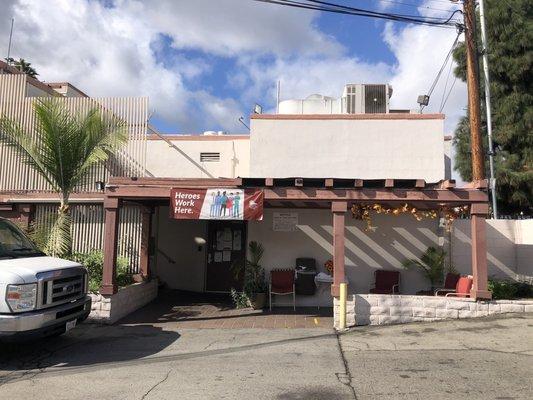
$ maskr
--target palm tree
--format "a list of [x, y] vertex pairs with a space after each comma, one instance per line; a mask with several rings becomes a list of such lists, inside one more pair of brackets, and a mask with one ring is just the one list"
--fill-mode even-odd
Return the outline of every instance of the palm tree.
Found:
[[431, 284], [431, 290], [434, 291], [435, 287], [442, 282], [444, 276], [446, 256], [446, 252], [444, 250], [429, 246], [420, 259], [407, 259], [402, 262], [403, 267], [410, 269], [418, 269], [422, 271]]
[[19, 60], [16, 60], [10, 57], [6, 58], [6, 62], [10, 65], [12, 65], [20, 71], [33, 78], [36, 78], [37, 75], [39, 75], [36, 70], [32, 67], [31, 68], [31, 63], [28, 62], [22, 58], [19, 58]]
[[0, 120], [0, 141], [12, 147], [22, 160], [44, 178], [58, 194], [60, 198], [60, 205], [44, 251], [54, 256], [65, 256], [71, 252], [71, 222], [69, 208], [69, 197], [95, 164], [106, 161], [113, 152], [128, 140], [124, 123], [108, 113], [101, 113], [97, 106], [86, 113], [74, 113], [68, 110], [60, 99], [45, 99], [34, 102], [35, 117], [33, 131], [4, 116]]

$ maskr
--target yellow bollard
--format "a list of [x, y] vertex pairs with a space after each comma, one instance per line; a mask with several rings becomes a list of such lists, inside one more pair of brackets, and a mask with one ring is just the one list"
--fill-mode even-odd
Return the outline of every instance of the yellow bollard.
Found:
[[339, 330], [343, 330], [346, 329], [346, 312], [347, 290], [347, 284], [345, 283], [340, 283], [339, 290], [340, 288], [340, 295], [339, 297], [340, 303], [339, 312], [340, 310], [339, 321]]

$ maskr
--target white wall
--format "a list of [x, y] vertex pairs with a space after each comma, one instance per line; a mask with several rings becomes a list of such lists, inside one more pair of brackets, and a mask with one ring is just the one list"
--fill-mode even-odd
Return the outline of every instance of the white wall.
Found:
[[[229, 178], [249, 176], [250, 153], [248, 136], [244, 136], [234, 139], [226, 137], [183, 136], [179, 139], [172, 139], [173, 134], [169, 139], [175, 147], [170, 147], [168, 143], [160, 139], [148, 139], [147, 146], [146, 169], [151, 176], [160, 177], [189, 178], [216, 178], [220, 177]], [[200, 162], [200, 152], [220, 152], [220, 162]]]
[[[346, 237], [345, 270], [349, 283], [349, 293], [368, 293], [374, 282], [374, 270], [379, 269], [399, 269], [401, 273], [401, 293], [413, 294], [422, 289], [428, 289], [430, 285], [419, 272], [406, 270], [401, 267], [401, 262], [407, 258], [419, 257], [429, 246], [438, 246], [438, 220], [425, 220], [418, 222], [409, 216], [396, 216], [374, 215], [373, 220], [376, 230], [365, 232], [365, 222], [354, 220], [348, 212], [346, 218]], [[256, 240], [265, 246], [264, 258], [262, 263], [267, 273], [273, 268], [294, 268], [296, 257], [311, 257], [316, 259], [319, 271], [324, 271], [323, 264], [332, 257], [332, 213], [328, 210], [296, 209], [284, 209], [280, 211], [298, 213], [299, 221], [298, 232], [274, 232], [272, 226], [274, 209], [266, 209], [263, 222], [248, 222], [248, 241]], [[316, 305], [318, 297], [297, 296], [297, 305]], [[330, 288], [328, 286], [320, 299], [320, 304], [331, 306]]]
[[203, 238], [207, 241], [207, 221], [195, 220], [177, 220], [169, 218], [169, 206], [159, 207], [157, 234], [157, 249], [162, 251], [175, 261], [174, 265], [170, 262], [158, 251], [157, 256], [157, 262], [152, 271], [168, 288], [200, 292], [204, 290], [205, 268], [205, 245], [199, 251], [199, 245], [195, 242], [195, 238]]
[[368, 179], [424, 179], [429, 182], [435, 182], [445, 178], [443, 119], [331, 119], [290, 119], [276, 118], [270, 119], [258, 117], [251, 120], [250, 147], [251, 151], [250, 176], [259, 177], [357, 178]]
[[[533, 277], [533, 220], [487, 220], [487, 228], [488, 270], [490, 276], [502, 279], [516, 279], [517, 275], [529, 277]], [[471, 239], [470, 220], [458, 220], [454, 222], [452, 245], [452, 257], [453, 263], [460, 272], [466, 273], [470, 271], [471, 259]]]

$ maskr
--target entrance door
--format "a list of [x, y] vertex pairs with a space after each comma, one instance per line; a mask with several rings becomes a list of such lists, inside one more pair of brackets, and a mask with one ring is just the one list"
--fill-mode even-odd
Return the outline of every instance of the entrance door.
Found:
[[242, 221], [209, 221], [208, 226], [207, 260], [206, 277], [206, 291], [217, 292], [228, 292], [233, 288], [239, 291], [242, 290], [243, 282], [243, 270], [237, 278], [231, 268], [235, 262], [244, 260], [246, 255], [246, 222]]

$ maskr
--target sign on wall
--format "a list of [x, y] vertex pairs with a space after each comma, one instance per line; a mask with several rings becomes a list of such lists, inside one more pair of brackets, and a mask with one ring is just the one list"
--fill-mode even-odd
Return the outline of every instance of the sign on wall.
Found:
[[273, 212], [273, 231], [281, 231], [288, 232], [297, 231], [298, 219], [298, 213], [290, 212]]
[[231, 220], [263, 220], [263, 194], [262, 190], [224, 188], [202, 189], [192, 189], [172, 188], [170, 195], [171, 206], [170, 209], [170, 217], [176, 219]]

